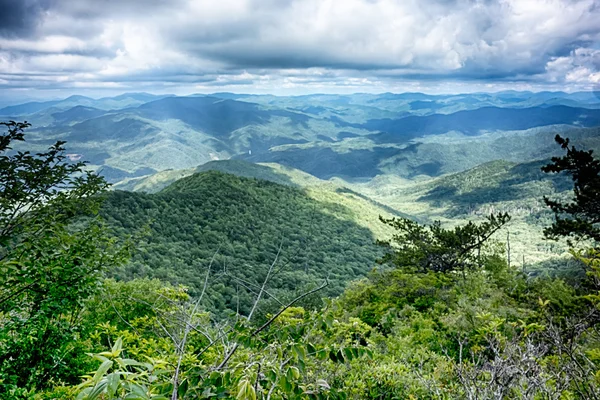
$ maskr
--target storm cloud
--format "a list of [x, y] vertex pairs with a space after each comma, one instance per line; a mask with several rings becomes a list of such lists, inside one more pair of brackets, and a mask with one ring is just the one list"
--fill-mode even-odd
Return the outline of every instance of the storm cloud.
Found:
[[112, 88], [162, 90], [177, 89], [189, 92], [231, 87], [277, 91], [286, 88], [312, 90], [347, 87], [351, 90], [435, 84], [495, 85], [504, 89], [519, 85], [577, 90], [591, 89], [600, 84], [600, 0], [181, 0], [0, 0], [0, 14], [5, 22], [0, 29], [0, 87], [6, 89]]

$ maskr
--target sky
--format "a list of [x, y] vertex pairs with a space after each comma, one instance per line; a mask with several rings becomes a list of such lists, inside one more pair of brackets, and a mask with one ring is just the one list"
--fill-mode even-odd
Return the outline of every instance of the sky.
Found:
[[0, 0], [0, 91], [4, 97], [50, 98], [74, 93], [92, 95], [139, 91], [180, 94], [220, 92], [291, 94], [419, 91], [433, 93], [511, 90], [592, 90], [600, 88], [600, 0]]

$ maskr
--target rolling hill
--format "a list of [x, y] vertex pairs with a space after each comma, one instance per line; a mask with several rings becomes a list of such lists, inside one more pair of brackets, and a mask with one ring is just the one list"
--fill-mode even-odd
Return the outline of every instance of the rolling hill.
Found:
[[350, 218], [353, 222], [370, 230], [375, 239], [387, 239], [392, 233], [391, 229], [386, 225], [379, 222], [379, 215], [389, 218], [395, 216], [403, 216], [415, 219], [415, 217], [404, 214], [392, 208], [380, 203], [358, 192], [350, 190], [345, 181], [324, 181], [302, 171], [276, 164], [255, 164], [238, 160], [225, 160], [223, 161], [212, 161], [193, 169], [164, 171], [141, 177], [128, 179], [117, 184], [112, 188], [120, 190], [149, 193], [157, 193], [178, 180], [197, 173], [216, 171], [241, 177], [264, 180], [296, 188], [301, 188], [307, 196], [318, 202], [335, 204], [339, 204], [346, 208], [348, 213], [340, 216], [340, 218]]
[[281, 294], [283, 298], [312, 285], [320, 283], [328, 276], [331, 282], [327, 294], [334, 295], [342, 291], [346, 282], [363, 275], [372, 268], [379, 253], [372, 231], [355, 223], [354, 211], [339, 203], [315, 200], [300, 189], [263, 180], [239, 177], [215, 171], [194, 174], [179, 180], [157, 193], [150, 194], [115, 191], [109, 194], [101, 213], [117, 234], [124, 236], [140, 231], [144, 238], [138, 243], [131, 262], [114, 275], [120, 278], [150, 276], [177, 283], [185, 283], [195, 294], [201, 287], [209, 260], [216, 254], [212, 282], [216, 282], [209, 288], [211, 303], [208, 307], [215, 312], [239, 309], [246, 313], [252, 302], [252, 292], [260, 284], [271, 264], [277, 259], [276, 270], [271, 286], [274, 294]]
[[261, 163], [276, 163], [298, 169], [322, 179], [339, 177], [347, 180], [366, 179], [389, 173], [412, 179], [422, 175], [433, 177], [464, 170], [492, 160], [526, 161], [548, 157], [551, 153], [535, 137], [551, 136], [560, 131], [593, 128], [600, 125], [600, 108], [598, 99], [589, 93], [560, 93], [501, 92], [454, 95], [430, 95], [419, 93], [390, 94], [316, 95], [281, 97], [221, 93], [180, 97], [131, 93], [111, 98], [93, 99], [81, 96], [43, 103], [30, 103], [2, 109], [1, 113], [28, 120], [34, 124], [29, 140], [32, 148], [41, 149], [53, 140], [68, 140], [70, 152], [90, 161], [95, 169], [101, 169], [113, 183], [156, 171], [190, 169], [213, 160], [236, 158]]
[[[491, 213], [508, 212], [513, 219], [503, 230], [496, 235], [496, 240], [504, 243], [510, 239], [513, 264], [526, 268], [531, 273], [539, 273], [555, 266], [563, 270], [569, 258], [568, 248], [564, 242], [544, 241], [542, 229], [551, 224], [553, 216], [543, 201], [544, 196], [555, 198], [567, 198], [572, 190], [572, 181], [568, 176], [545, 174], [539, 169], [550, 160], [543, 160], [521, 163], [498, 160], [482, 164], [468, 170], [435, 178], [418, 181], [407, 181], [393, 175], [381, 175], [369, 182], [360, 184], [347, 184], [354, 190], [364, 194], [377, 201], [421, 220], [431, 222], [438, 219], [446, 226], [454, 226], [471, 220], [478, 221]], [[551, 260], [563, 260], [557, 262]]]

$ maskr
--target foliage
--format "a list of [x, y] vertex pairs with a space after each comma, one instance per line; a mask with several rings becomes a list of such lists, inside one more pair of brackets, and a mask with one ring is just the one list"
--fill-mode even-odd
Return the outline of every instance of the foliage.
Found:
[[429, 226], [423, 226], [407, 218], [380, 219], [385, 223], [396, 229], [397, 233], [392, 238], [390, 242], [378, 242], [390, 250], [380, 262], [389, 262], [397, 267], [412, 269], [421, 272], [450, 272], [471, 270], [483, 266], [481, 255], [482, 249], [488, 239], [510, 220], [510, 216], [504, 213], [494, 215], [490, 215], [485, 222], [478, 224], [471, 222], [453, 229], [444, 229], [438, 221]]
[[552, 163], [542, 168], [545, 173], [559, 173], [564, 172], [571, 175], [574, 186], [573, 190], [574, 198], [569, 202], [563, 202], [544, 198], [546, 204], [551, 208], [555, 215], [556, 221], [544, 231], [547, 237], [552, 238], [565, 237], [591, 239], [600, 243], [600, 160], [594, 158], [593, 150], [579, 150], [574, 146], [570, 145], [570, 141], [557, 135], [555, 139], [560, 146], [567, 151], [566, 155], [552, 158]]
[[199, 294], [204, 282], [204, 269], [218, 249], [210, 285], [204, 306], [222, 316], [226, 310], [247, 315], [250, 310], [255, 292], [264, 278], [269, 266], [277, 256], [278, 245], [281, 251], [270, 293], [284, 298], [290, 297], [329, 275], [330, 284], [326, 294], [333, 295], [341, 293], [347, 281], [367, 273], [379, 253], [371, 232], [353, 222], [350, 212], [345, 206], [315, 201], [299, 189], [260, 180], [244, 178], [213, 171], [208, 171], [182, 179], [156, 194], [131, 193], [118, 191], [110, 194], [104, 204], [101, 214], [113, 230], [123, 237], [147, 226], [148, 235], [140, 241], [130, 263], [123, 269], [112, 273], [120, 279], [148, 276], [188, 286], [193, 297]]
[[[82, 166], [70, 172], [72, 187], [54, 190], [53, 184], [41, 205], [31, 201], [15, 215], [19, 224], [9, 223], [2, 270], [10, 284], [2, 288], [10, 297], [0, 309], [0, 361], [0, 394], [3, 398], [52, 399], [195, 399], [200, 398], [255, 399], [488, 399], [591, 399], [600, 397], [600, 336], [600, 277], [597, 250], [573, 252], [589, 273], [585, 280], [531, 276], [510, 266], [504, 246], [491, 237], [510, 220], [504, 212], [449, 228], [438, 222], [426, 226], [404, 218], [380, 219], [396, 232], [384, 245], [389, 252], [380, 261], [385, 265], [347, 287], [340, 297], [320, 302], [318, 295], [340, 293], [343, 281], [359, 274], [379, 256], [369, 231], [338, 217], [349, 211], [341, 205], [316, 203], [296, 188], [214, 172], [197, 174], [178, 181], [155, 195], [111, 193], [102, 212], [117, 235], [125, 237], [139, 231], [146, 233], [131, 265], [106, 270], [121, 260], [120, 249], [91, 215], [98, 209], [102, 187], [74, 198], [68, 208], [69, 195], [96, 177], [86, 178]], [[29, 160], [11, 171], [25, 183], [34, 176], [21, 172], [36, 166], [35, 158], [53, 157], [52, 152], [32, 156], [15, 154], [1, 160]], [[26, 199], [14, 184], [7, 198]], [[56, 161], [62, 166], [62, 148], [57, 145]], [[126, 280], [101, 279], [103, 272]], [[37, 175], [52, 174], [53, 168], [39, 169]], [[128, 279], [149, 274], [159, 279]], [[14, 124], [15, 136], [25, 127]], [[325, 283], [315, 286], [321, 276]]]
[[28, 152], [10, 152], [12, 143], [24, 140], [24, 131], [30, 124], [12, 122], [2, 123], [9, 131], [0, 137], [0, 261], [0, 391], [10, 392], [14, 387], [27, 388], [50, 386], [53, 380], [71, 382], [77, 380], [77, 369], [86, 362], [77, 354], [81, 350], [79, 313], [84, 299], [97, 290], [99, 278], [105, 269], [120, 262], [123, 255], [98, 221], [92, 220], [86, 223], [74, 224], [74, 218], [83, 213], [92, 214], [98, 211], [100, 199], [97, 195], [106, 189], [106, 183], [101, 177], [85, 171], [85, 163], [68, 163], [64, 154], [64, 142], [57, 142], [46, 152], [33, 155]]

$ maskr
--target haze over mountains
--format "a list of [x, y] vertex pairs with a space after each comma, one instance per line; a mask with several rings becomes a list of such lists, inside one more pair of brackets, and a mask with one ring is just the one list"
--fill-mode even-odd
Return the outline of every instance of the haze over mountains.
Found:
[[33, 126], [28, 142], [41, 147], [58, 138], [68, 141], [70, 151], [89, 161], [112, 182], [165, 170], [192, 168], [212, 160], [237, 158], [255, 162], [273, 162], [302, 170], [322, 179], [340, 177], [348, 180], [373, 178], [378, 175], [394, 174], [408, 179], [422, 175], [432, 177], [463, 170], [491, 160], [524, 161], [549, 157], [557, 151], [549, 139], [557, 132], [567, 131], [587, 142], [594, 142], [600, 122], [600, 99], [591, 92], [502, 92], [456, 95], [430, 95], [419, 93], [392, 94], [316, 95], [285, 97], [221, 93], [180, 97], [133, 93], [107, 98], [93, 99], [79, 95], [62, 100], [14, 105], [0, 109], [2, 119], [28, 120]]

